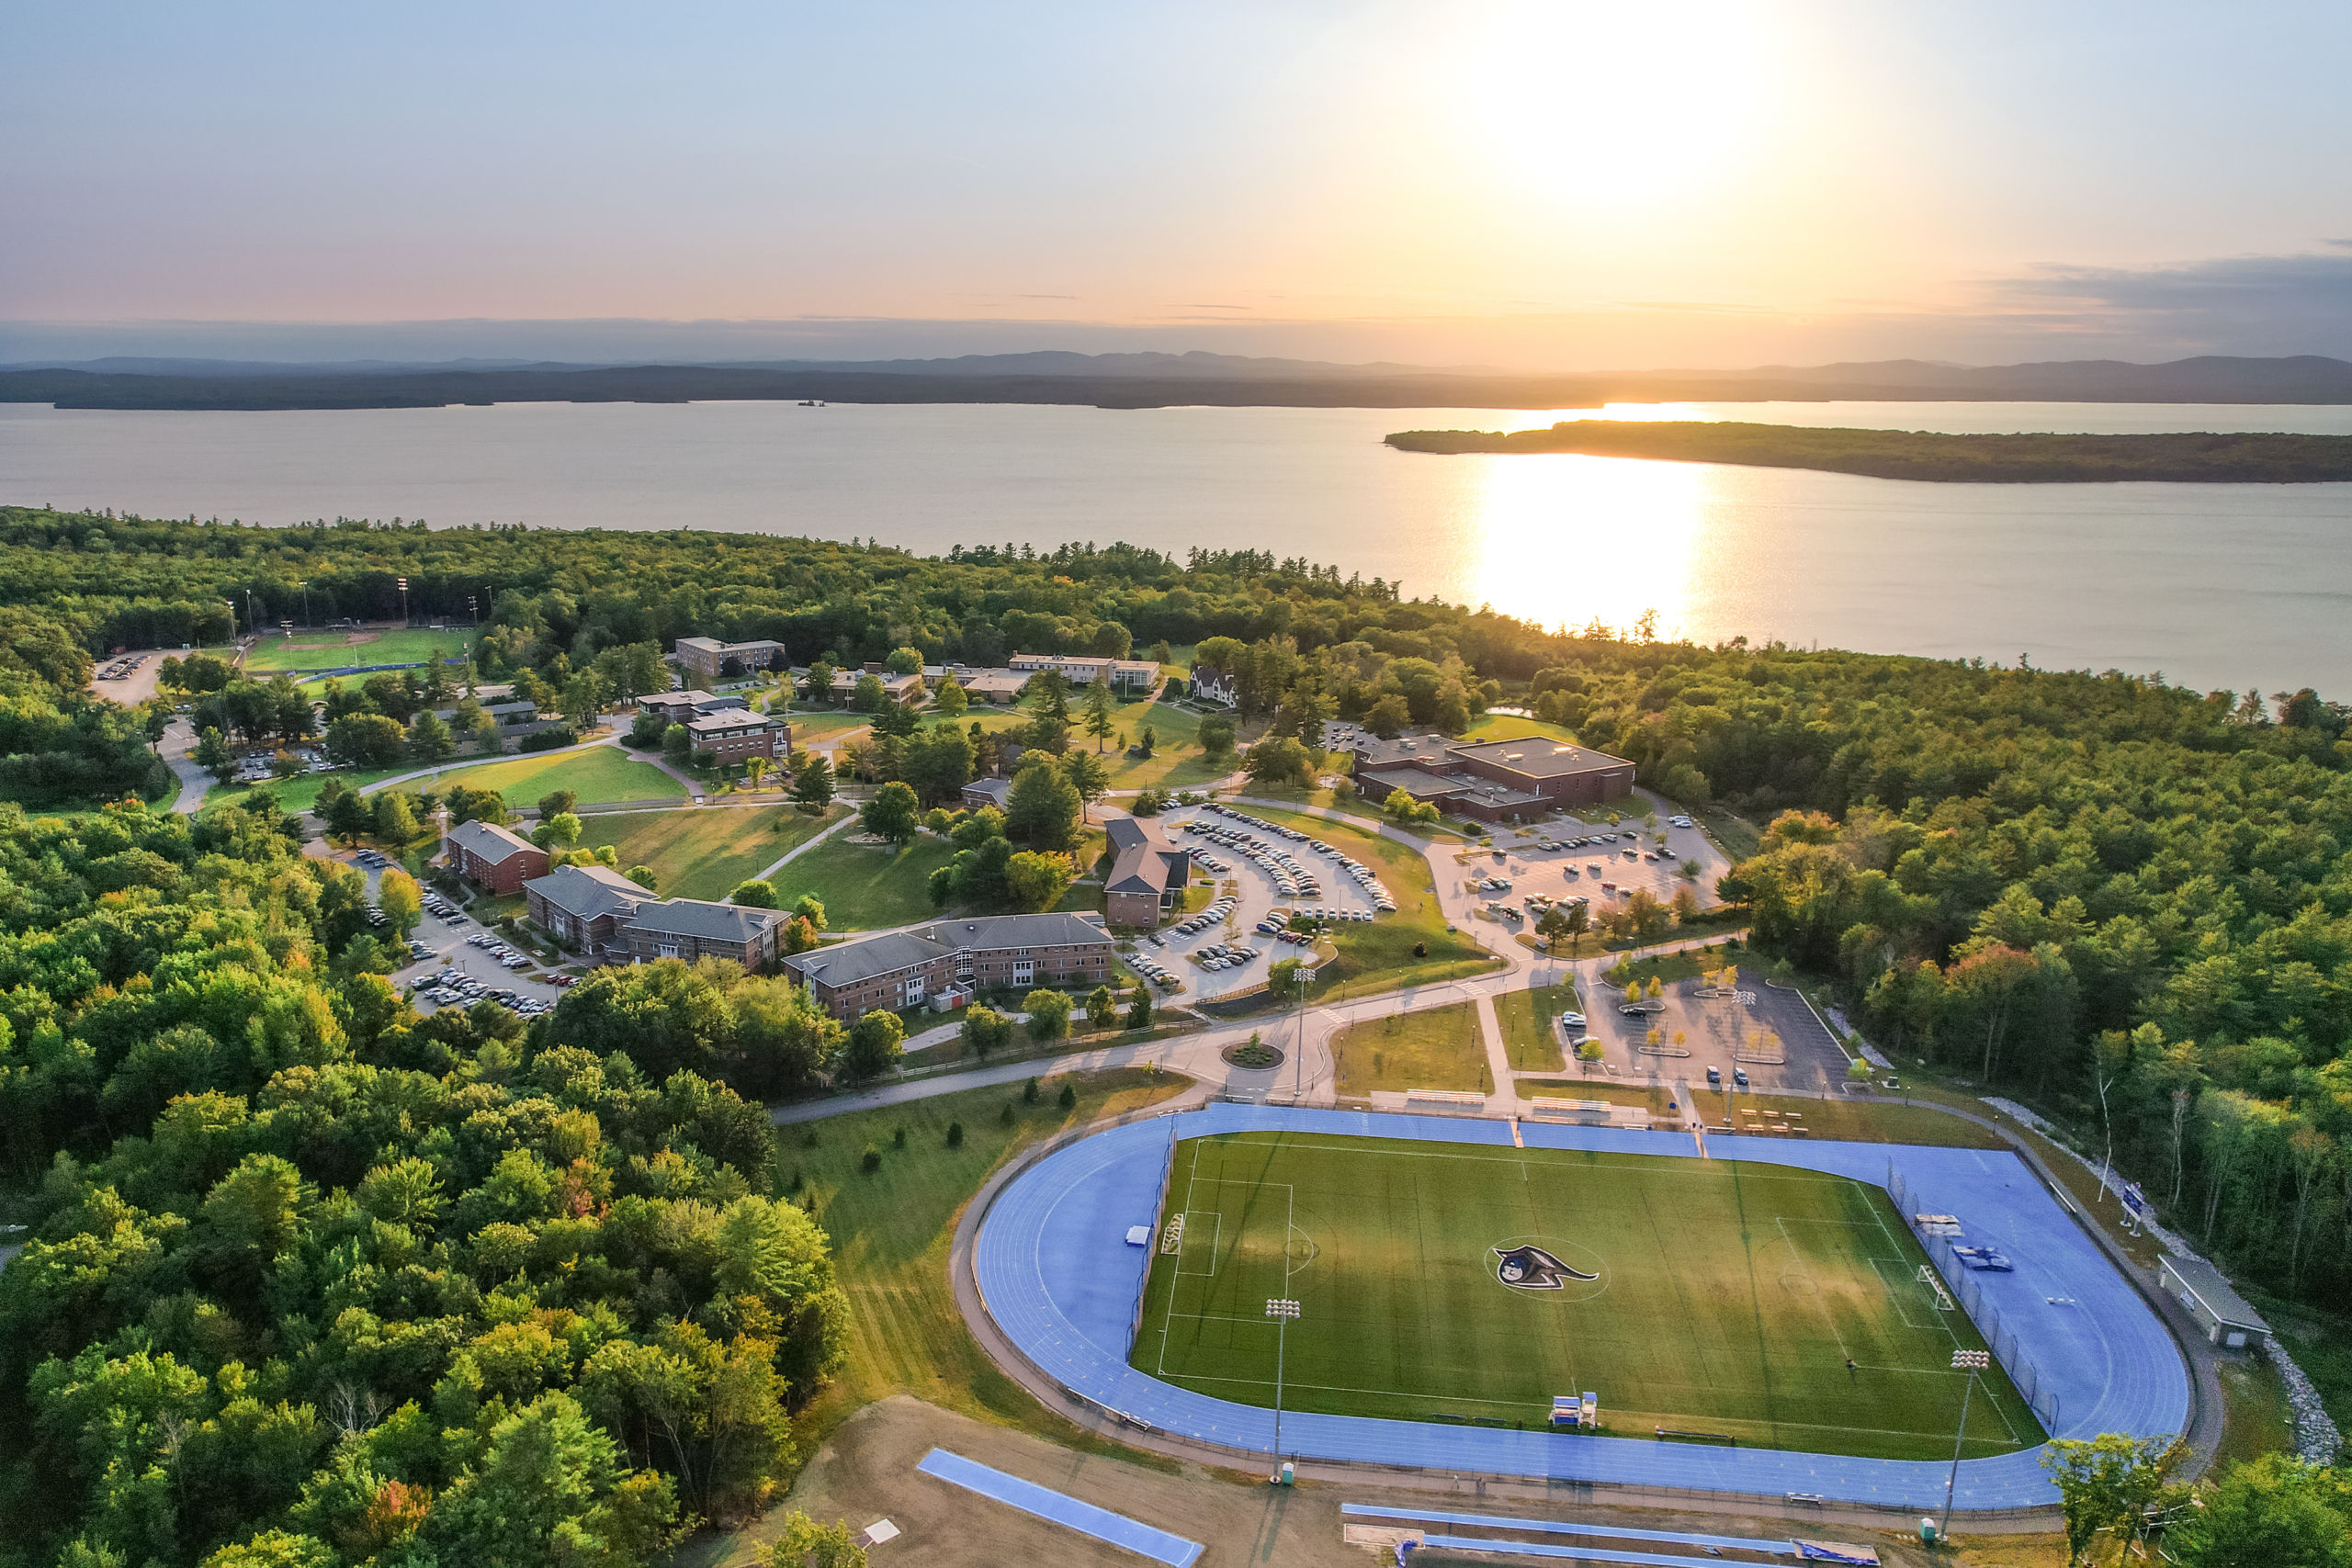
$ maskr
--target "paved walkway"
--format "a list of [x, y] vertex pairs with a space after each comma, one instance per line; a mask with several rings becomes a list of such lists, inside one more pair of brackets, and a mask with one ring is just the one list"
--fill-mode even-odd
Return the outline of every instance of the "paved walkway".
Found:
[[858, 818], [856, 811], [851, 811], [786, 852], [757, 874], [759, 880], [770, 880], [787, 863], [797, 856], [812, 849], [828, 838], [856, 822]]
[[176, 716], [166, 730], [159, 747], [160, 753], [179, 782], [179, 791], [172, 808], [175, 813], [192, 815], [200, 808], [206, 794], [218, 783], [210, 773], [194, 763], [192, 753], [197, 739], [190, 720], [185, 716]]

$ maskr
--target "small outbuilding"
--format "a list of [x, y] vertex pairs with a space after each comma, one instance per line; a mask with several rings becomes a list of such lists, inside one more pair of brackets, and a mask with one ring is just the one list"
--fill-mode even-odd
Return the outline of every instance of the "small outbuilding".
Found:
[[2159, 1279], [2163, 1288], [2175, 1297], [2197, 1322], [2212, 1345], [2242, 1349], [2251, 1339], [2268, 1336], [2270, 1329], [2259, 1314], [2242, 1299], [2219, 1270], [2200, 1258], [2168, 1255], [2160, 1263]]

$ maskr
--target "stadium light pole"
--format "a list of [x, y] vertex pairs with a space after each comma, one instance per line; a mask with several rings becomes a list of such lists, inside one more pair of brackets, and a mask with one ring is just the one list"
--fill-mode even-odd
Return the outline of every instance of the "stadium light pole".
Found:
[[1282, 1393], [1287, 1323], [1299, 1317], [1299, 1303], [1295, 1300], [1275, 1298], [1266, 1301], [1266, 1315], [1278, 1323], [1278, 1351], [1273, 1450], [1276, 1481], [1280, 1479], [1280, 1430], [1282, 1409]]
[[1938, 1531], [1939, 1540], [1948, 1540], [1950, 1517], [1951, 1513], [1958, 1465], [1964, 1442], [1965, 1424], [1977, 1372], [1986, 1368], [1990, 1359], [1988, 1351], [1959, 1349], [1952, 1353], [1951, 1364], [1952, 1369], [1964, 1371], [1967, 1376], [1953, 1458], [1948, 1478], [1946, 1500]]

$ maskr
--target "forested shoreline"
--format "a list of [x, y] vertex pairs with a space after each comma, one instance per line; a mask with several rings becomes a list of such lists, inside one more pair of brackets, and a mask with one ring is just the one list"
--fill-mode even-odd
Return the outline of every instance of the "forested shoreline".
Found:
[[794, 662], [964, 660], [1188, 644], [1234, 678], [1244, 737], [1293, 762], [1331, 716], [1458, 731], [1505, 700], [1635, 763], [1645, 786], [1772, 824], [1722, 888], [1750, 909], [1758, 946], [1838, 987], [1874, 1041], [2057, 1115], [2143, 1182], [2170, 1222], [2258, 1285], [2321, 1307], [2352, 1295], [2352, 748], [2346, 710], [2314, 693], [2193, 693], [2152, 678], [1752, 645], [1659, 642], [1642, 626], [1558, 634], [1264, 554], [985, 547], [927, 559], [876, 546], [678, 531], [626, 535], [336, 524], [282, 530], [0, 509], [0, 1201], [28, 1245], [0, 1274], [0, 1418], [30, 1438], [0, 1458], [0, 1565], [343, 1566], [522, 1561], [520, 1536], [581, 1542], [571, 1562], [642, 1564], [693, 1519], [739, 1517], [792, 1471], [789, 1415], [822, 1383], [842, 1313], [823, 1234], [784, 1190], [759, 1095], [805, 1077], [840, 1041], [784, 987], [665, 960], [528, 1023], [490, 1008], [419, 1018], [386, 982], [356, 872], [300, 852], [297, 827], [264, 803], [175, 818], [148, 806], [150, 721], [85, 691], [92, 653], [227, 637], [227, 598], [255, 620], [390, 615], [403, 575], [418, 615], [481, 615], [480, 670], [587, 706], [679, 636], [777, 638]]
[[1816, 428], [1738, 422], [1563, 421], [1547, 428], [1507, 432], [1420, 430], [1390, 434], [1385, 443], [1402, 451], [1440, 454], [1570, 453], [1678, 461], [1815, 469], [1878, 478], [1940, 482], [2059, 483], [2146, 481], [2197, 483], [2308, 483], [2352, 481], [2352, 436], [2282, 433], [2090, 434], [1968, 434], [1851, 428]]

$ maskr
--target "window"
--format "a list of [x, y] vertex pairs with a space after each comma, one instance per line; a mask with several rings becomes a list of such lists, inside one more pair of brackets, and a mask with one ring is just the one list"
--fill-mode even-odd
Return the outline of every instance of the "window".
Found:
[[679, 945], [673, 942], [664, 942], [657, 944], [657, 953], [660, 957], [673, 958], [681, 956]]

